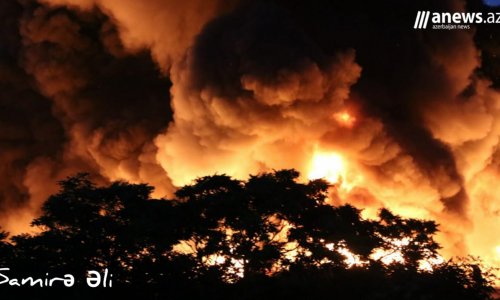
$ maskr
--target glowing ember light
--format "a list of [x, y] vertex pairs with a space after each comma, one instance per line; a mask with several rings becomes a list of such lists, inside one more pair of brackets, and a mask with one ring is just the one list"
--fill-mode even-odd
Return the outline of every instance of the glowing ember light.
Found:
[[308, 180], [324, 179], [331, 183], [339, 183], [345, 176], [345, 165], [342, 157], [335, 153], [316, 153], [313, 157], [308, 175]]
[[[244, 259], [237, 259], [216, 254], [213, 254], [203, 259], [208, 266], [222, 265], [226, 264], [229, 258], [229, 266], [226, 271], [228, 275], [234, 275], [239, 278], [244, 278]], [[227, 278], [228, 282], [234, 282], [235, 279]]]
[[405, 261], [403, 256], [401, 252], [399, 251], [393, 252], [385, 250], [380, 249], [376, 249], [372, 255], [371, 254], [371, 258], [375, 260], [379, 260], [383, 263], [387, 265], [389, 265], [395, 263], [404, 263]]
[[383, 263], [387, 265], [394, 263], [404, 263], [405, 261], [402, 252], [398, 249], [404, 246], [408, 246], [410, 241], [409, 238], [404, 238], [400, 239], [386, 240], [393, 245], [394, 249], [390, 250], [376, 249], [371, 256], [373, 260], [379, 260]]
[[431, 272], [433, 270], [434, 266], [437, 266], [441, 264], [445, 263], [445, 259], [441, 256], [437, 256], [437, 257], [419, 261], [419, 269], [422, 270]]
[[340, 112], [333, 115], [334, 119], [342, 126], [348, 127], [352, 127], [354, 124], [356, 120], [356, 118], [352, 116], [352, 115], [345, 111], [341, 112]]
[[351, 252], [349, 249], [340, 247], [341, 248], [337, 248], [337, 252], [343, 255], [345, 258], [344, 262], [345, 262], [348, 268], [352, 267], [353, 266], [360, 266], [367, 263], [367, 262], [362, 262], [359, 256]]

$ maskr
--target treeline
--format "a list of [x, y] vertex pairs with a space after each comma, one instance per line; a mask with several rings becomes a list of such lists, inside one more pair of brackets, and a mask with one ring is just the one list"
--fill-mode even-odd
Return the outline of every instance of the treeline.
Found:
[[[40, 232], [9, 237], [7, 233], [2, 233], [0, 247], [0, 268], [11, 268], [0, 272], [0, 290], [5, 299], [80, 299], [114, 297], [139, 297], [143, 299], [301, 299], [331, 298], [336, 299], [492, 299], [494, 277], [475, 260], [451, 260], [432, 264], [438, 257], [439, 246], [433, 238], [439, 227], [432, 221], [402, 218], [382, 209], [377, 220], [361, 219], [360, 210], [348, 205], [335, 207], [326, 203], [328, 184], [320, 179], [305, 184], [297, 182], [298, 173], [292, 169], [252, 176], [246, 181], [236, 180], [224, 175], [203, 177], [177, 191], [175, 200], [151, 199], [152, 186], [119, 182], [103, 187], [94, 185], [86, 174], [80, 174], [60, 182], [60, 191], [44, 203], [41, 216], [32, 223]], [[52, 287], [46, 286], [52, 277], [63, 278], [66, 273], [74, 276], [74, 285], [65, 287], [71, 281], [55, 280]], [[87, 279], [90, 275], [102, 277], [98, 288], [89, 288]], [[43, 279], [32, 286], [32, 280], [19, 287], [11, 284], [29, 277]], [[383, 256], [397, 256], [391, 264], [384, 263]]]

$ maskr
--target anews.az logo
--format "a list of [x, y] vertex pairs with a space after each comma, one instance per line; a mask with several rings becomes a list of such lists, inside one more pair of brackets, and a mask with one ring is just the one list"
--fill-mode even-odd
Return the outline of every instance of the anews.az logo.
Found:
[[482, 12], [454, 12], [456, 13], [443, 12], [418, 11], [415, 20], [414, 29], [427, 29], [430, 20], [431, 29], [470, 29], [472, 24], [500, 24], [500, 13], [489, 12], [485, 17]]

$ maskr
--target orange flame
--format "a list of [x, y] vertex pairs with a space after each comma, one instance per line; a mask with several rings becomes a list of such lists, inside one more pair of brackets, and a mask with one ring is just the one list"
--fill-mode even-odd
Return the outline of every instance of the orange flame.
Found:
[[310, 166], [309, 172], [307, 176], [309, 180], [320, 179], [324, 179], [333, 184], [340, 183], [345, 176], [345, 163], [343, 157], [336, 153], [330, 153], [316, 152], [313, 156]]
[[356, 118], [348, 112], [347, 111], [343, 111], [333, 115], [333, 117], [339, 124], [339, 125], [350, 128], [353, 127], [356, 121]]

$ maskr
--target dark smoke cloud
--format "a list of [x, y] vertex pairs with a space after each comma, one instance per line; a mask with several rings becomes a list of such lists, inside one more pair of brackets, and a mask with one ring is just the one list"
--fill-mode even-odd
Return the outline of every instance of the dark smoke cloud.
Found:
[[169, 80], [163, 77], [147, 53], [141, 52], [130, 55], [121, 50], [116, 31], [105, 16], [97, 11], [89, 12], [71, 12], [64, 8], [52, 9], [37, 5], [26, 9], [25, 17], [21, 22], [21, 32], [23, 36], [23, 66], [35, 79], [40, 90], [53, 101], [53, 111], [64, 127], [68, 139], [63, 159], [71, 161], [70, 167], [74, 170], [76, 162], [82, 165], [76, 168], [87, 168], [109, 179], [125, 179], [139, 181], [147, 179], [164, 188], [170, 186], [167, 178], [159, 172], [151, 157], [154, 152], [153, 137], [168, 124], [171, 115], [168, 98]]
[[326, 70], [329, 59], [317, 45], [292, 21], [287, 13], [275, 5], [259, 3], [244, 5], [231, 13], [218, 18], [208, 24], [197, 38], [192, 51], [193, 60], [191, 65], [193, 77], [193, 88], [200, 90], [207, 86], [214, 90], [214, 96], [227, 97], [237, 97], [244, 93], [251, 94], [241, 81], [242, 76], [254, 77], [271, 85], [279, 85], [283, 77], [283, 69], [292, 72], [303, 72], [308, 63], [314, 63]]
[[286, 12], [273, 4], [259, 3], [246, 4], [209, 22], [195, 39], [193, 45], [186, 53], [185, 58], [172, 66], [171, 74], [173, 83], [172, 100], [174, 111], [174, 121], [165, 134], [159, 136], [156, 143], [160, 149], [157, 157], [176, 184], [185, 184], [194, 176], [221, 171], [240, 176], [270, 168], [297, 167], [302, 168], [308, 163], [314, 144], [325, 131], [337, 126], [332, 121], [332, 113], [342, 109], [349, 93], [349, 89], [359, 76], [360, 68], [354, 61], [354, 51], [340, 51], [332, 55], [326, 55], [295, 23]]
[[[323, 48], [333, 52], [350, 46], [356, 50], [356, 61], [363, 67], [363, 73], [353, 90], [364, 114], [380, 119], [389, 134], [416, 162], [419, 167], [430, 178], [436, 178], [438, 189], [442, 189], [442, 199], [447, 209], [462, 215], [466, 212], [467, 196], [463, 188], [463, 181], [455, 163], [455, 159], [449, 146], [441, 140], [435, 138], [426, 123], [422, 114], [433, 102], [444, 102], [453, 100], [468, 87], [467, 77], [475, 66], [474, 53], [475, 49], [471, 43], [472, 32], [430, 30], [423, 32], [415, 31], [412, 27], [416, 10], [445, 11], [456, 11], [462, 5], [457, 1], [394, 1], [372, 2], [361, 5], [355, 2], [346, 2], [324, 1], [314, 6], [302, 4], [298, 1], [286, 2], [284, 5], [289, 9]], [[449, 72], [446, 59], [461, 58], [465, 59], [460, 62], [465, 67], [463, 72], [465, 77], [456, 77], [457, 72]], [[405, 6], [404, 10], [394, 10], [394, 8]]]
[[[320, 1], [311, 6], [294, 0], [277, 2], [287, 9], [312, 39], [327, 53], [334, 53], [340, 49], [353, 48], [356, 52], [356, 61], [363, 69], [362, 75], [352, 89], [352, 99], [365, 117], [372, 117], [381, 121], [385, 132], [401, 149], [400, 153], [381, 163], [371, 163], [370, 167], [389, 187], [391, 183], [387, 178], [395, 178], [407, 172], [415, 173], [412, 164], [400, 162], [409, 161], [414, 163], [425, 179], [416, 187], [421, 190], [427, 181], [437, 190], [447, 216], [436, 215], [443, 225], [441, 229], [447, 234], [459, 233], [447, 240], [447, 245], [463, 253], [467, 244], [489, 244], [487, 252], [494, 256], [495, 242], [488, 242], [481, 238], [481, 230], [498, 226], [493, 220], [498, 217], [493, 212], [499, 199], [489, 195], [494, 188], [483, 182], [490, 182], [489, 172], [499, 167], [494, 160], [498, 147], [498, 126], [497, 91], [489, 88], [491, 79], [495, 88], [499, 86], [499, 41], [500, 32], [498, 25], [482, 25], [467, 31], [412, 30], [417, 10], [442, 11], [463, 11], [466, 6], [465, 1], [383, 1], [364, 3], [341, 1]], [[466, 3], [469, 11], [498, 12], [476, 0]], [[398, 200], [402, 203], [407, 202], [414, 190], [410, 189]], [[334, 144], [338, 142], [339, 134], [329, 134], [325, 139]], [[392, 151], [393, 147], [384, 147], [386, 154]], [[373, 144], [369, 147], [372, 154], [377, 147]], [[422, 198], [420, 207], [429, 206]]]
[[[245, 78], [254, 78], [264, 85], [279, 86], [285, 72], [304, 73], [310, 61], [322, 68], [327, 69], [329, 56], [346, 49], [356, 49], [356, 61], [363, 67], [363, 75], [352, 90], [356, 95], [363, 114], [381, 120], [385, 130], [406, 153], [412, 157], [422, 172], [433, 178], [442, 200], [447, 209], [463, 216], [467, 206], [467, 196], [450, 147], [442, 141], [434, 137], [423, 116], [423, 112], [434, 102], [454, 101], [470, 85], [467, 78], [477, 63], [470, 32], [445, 32], [431, 31], [423, 33], [412, 30], [413, 12], [418, 9], [447, 10], [460, 8], [455, 1], [443, 2], [435, 5], [430, 2], [412, 6], [416, 8], [391, 16], [389, 25], [386, 19], [376, 17], [384, 15], [394, 7], [402, 4], [397, 1], [389, 1], [382, 5], [378, 3], [362, 8], [372, 14], [360, 14], [359, 5], [340, 2], [324, 1], [313, 6], [300, 2], [271, 4], [257, 3], [245, 3], [238, 9], [209, 23], [197, 39], [191, 55], [190, 69], [191, 79], [189, 89], [199, 90], [210, 89], [212, 96], [233, 99], [243, 97], [252, 98], [254, 92], [245, 85]], [[461, 56], [466, 59], [463, 73], [447, 70], [451, 65], [445, 60]], [[307, 28], [307, 24], [320, 24], [315, 28]], [[352, 20], [351, 29], [344, 26]], [[286, 104], [295, 105], [296, 98]], [[307, 19], [308, 13], [315, 20]], [[303, 27], [299, 27], [300, 21], [304, 22]], [[300, 20], [305, 14], [306, 20]], [[342, 21], [343, 26], [336, 26]], [[300, 28], [306, 28], [307, 33]]]
[[[56, 181], [74, 172], [87, 171], [99, 177], [101, 181], [121, 179], [136, 181], [150, 181], [160, 187], [158, 191], [164, 196], [171, 186], [168, 179], [154, 160], [155, 147], [152, 141], [155, 135], [165, 128], [171, 118], [168, 90], [171, 85], [145, 50], [130, 54], [123, 49], [115, 27], [108, 18], [97, 10], [90, 12], [76, 12], [61, 8], [49, 8], [30, 1], [24, 1], [22, 6], [13, 1], [2, 1], [3, 26], [0, 38], [2, 42], [1, 59], [2, 66], [0, 99], [2, 107], [2, 144], [0, 176], [4, 182], [0, 183], [4, 210], [18, 206], [35, 211], [48, 194], [54, 191]], [[27, 199], [32, 199], [28, 206]]]
[[23, 8], [15, 1], [1, 1], [0, 6], [0, 138], [0, 208], [3, 220], [12, 213], [11, 208], [19, 208], [28, 204], [29, 198], [28, 190], [24, 184], [25, 169], [30, 162], [40, 156], [55, 155], [60, 151], [64, 138], [62, 127], [52, 115], [50, 101], [38, 92], [32, 79], [18, 64], [19, 58], [18, 54], [22, 48], [22, 43], [18, 28]]

